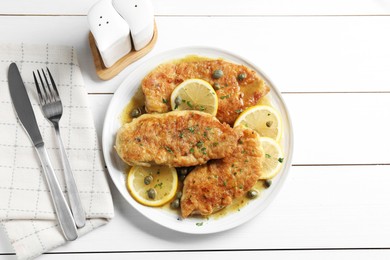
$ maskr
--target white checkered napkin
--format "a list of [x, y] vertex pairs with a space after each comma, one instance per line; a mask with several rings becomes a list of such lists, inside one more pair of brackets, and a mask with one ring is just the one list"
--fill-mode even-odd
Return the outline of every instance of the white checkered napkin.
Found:
[[57, 222], [48, 188], [36, 153], [26, 133], [17, 120], [10, 97], [7, 77], [9, 64], [14, 61], [18, 66], [27, 90], [47, 149], [60, 183], [66, 196], [62, 167], [54, 130], [50, 123], [44, 118], [38, 104], [38, 98], [33, 80], [32, 71], [45, 67], [49, 68], [57, 84], [64, 108], [64, 112], [60, 124], [62, 137], [88, 219], [86, 227], [79, 230], [79, 235], [84, 234], [108, 222], [113, 216], [113, 207], [111, 195], [108, 185], [101, 152], [92, 117], [88, 105], [87, 96], [74, 49], [70, 47], [50, 46], [52, 45], [0, 44], [0, 221], [12, 244], [19, 259], [27, 259], [35, 257], [66, 242]]

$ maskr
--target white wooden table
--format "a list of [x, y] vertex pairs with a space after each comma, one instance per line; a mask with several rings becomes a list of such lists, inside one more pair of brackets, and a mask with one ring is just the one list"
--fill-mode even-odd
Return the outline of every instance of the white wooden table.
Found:
[[[358, 0], [287, 1], [243, 0], [195, 0], [191, 1], [169, 0], [154, 0], [159, 37], [156, 46], [146, 58], [167, 49], [192, 45], [222, 47], [247, 58], [258, 65], [273, 81], [281, 91], [291, 113], [295, 136], [295, 147], [292, 168], [282, 190], [267, 210], [248, 223], [229, 231], [211, 235], [187, 235], [168, 230], [145, 219], [126, 203], [113, 185], [111, 185], [117, 216], [107, 225], [77, 240], [42, 256], [41, 259], [198, 259], [202, 257], [224, 259], [248, 258], [285, 259], [390, 259], [390, 33], [390, 1]], [[87, 38], [89, 32], [86, 13], [96, 0], [35, 0], [1, 0], [0, 5], [0, 28], [1, 42], [49, 43], [75, 46], [88, 92], [98, 134], [101, 135], [105, 111], [115, 90], [130, 71], [146, 59], [136, 62], [111, 81], [100, 81], [95, 73]], [[13, 251], [4, 234], [0, 231], [0, 260], [15, 259]]]

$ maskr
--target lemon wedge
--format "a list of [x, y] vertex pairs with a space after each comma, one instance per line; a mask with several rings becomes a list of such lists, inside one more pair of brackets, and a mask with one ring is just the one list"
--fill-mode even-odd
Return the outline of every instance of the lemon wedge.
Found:
[[280, 146], [274, 139], [266, 137], [262, 137], [260, 138], [262, 149], [263, 147], [264, 153], [264, 159], [262, 163], [262, 174], [260, 178], [261, 179], [270, 179], [277, 175], [281, 168], [282, 168], [283, 162], [284, 159], [282, 150]]
[[130, 193], [136, 201], [144, 205], [149, 206], [155, 207], [164, 205], [168, 202], [174, 197], [177, 190], [178, 184], [178, 179], [176, 169], [171, 167], [163, 166], [155, 166], [149, 167], [135, 166], [130, 169], [128, 174], [127, 181], [127, 187]]
[[263, 105], [254, 106], [247, 109], [243, 112], [240, 115], [235, 121], [234, 126], [242, 125], [250, 128], [254, 130], [258, 133], [263, 137], [268, 137], [278, 141], [280, 140], [282, 133], [282, 129], [281, 118], [278, 112], [273, 108], [269, 106]]
[[184, 81], [174, 89], [171, 95], [171, 104], [172, 110], [196, 110], [205, 112], [211, 114], [215, 116], [217, 114], [218, 106], [218, 97], [212, 86], [207, 82], [203, 80], [199, 79], [190, 79]]

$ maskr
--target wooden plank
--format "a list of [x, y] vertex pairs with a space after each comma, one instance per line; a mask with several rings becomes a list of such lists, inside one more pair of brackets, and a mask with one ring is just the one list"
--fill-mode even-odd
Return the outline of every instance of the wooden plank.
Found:
[[260, 0], [248, 0], [239, 2], [232, 0], [213, 0], [215, 1], [202, 0], [186, 3], [179, 0], [160, 1], [154, 0], [157, 15], [247, 15], [309, 15], [370, 15], [389, 14], [390, 8], [390, 3], [386, 2], [377, 2], [365, 0], [323, 0], [319, 1], [301, 0], [288, 1], [278, 0], [274, 1]]
[[[0, 17], [0, 34], [7, 35], [6, 42], [29, 43], [75, 45], [85, 82], [89, 92], [113, 93], [128, 74], [146, 60], [160, 52], [178, 47], [200, 45], [222, 48], [245, 57], [254, 63], [266, 73], [282, 92], [329, 92], [390, 91], [390, 78], [387, 73], [390, 69], [390, 34], [384, 32], [390, 31], [390, 17], [225, 17], [182, 17], [179, 24], [176, 17], [160, 17], [156, 19], [159, 35], [155, 48], [148, 55], [131, 65], [111, 81], [101, 81], [96, 75], [87, 39], [89, 30], [86, 17]], [[229, 32], [223, 29], [229, 23]]]
[[[390, 181], [389, 166], [339, 166], [315, 167], [306, 166], [302, 167], [292, 167], [284, 186], [274, 201], [264, 212], [245, 224], [235, 229], [225, 232], [209, 235], [188, 235], [168, 230], [146, 219], [127, 204], [115, 188], [112, 188], [115, 204], [116, 216], [112, 222], [73, 242], [53, 251], [57, 252], [135, 251], [192, 250], [251, 250], [255, 249], [270, 250], [301, 249], [364, 248], [389, 248], [388, 237], [390, 230], [390, 208], [388, 204], [390, 197], [390, 190], [387, 185]], [[0, 252], [13, 252], [1, 231], [0, 232]]]
[[21, 0], [16, 2], [12, 1], [0, 1], [0, 10], [1, 15], [8, 14], [17, 15], [87, 15], [88, 11], [98, 0], [86, 0], [82, 1], [72, 0], [58, 0], [54, 3], [50, 1], [44, 0], [29, 1], [27, 0]]
[[[314, 2], [309, 0], [297, 0], [291, 1], [275, 0], [271, 2], [264, 0], [246, 0], [238, 2], [233, 0], [217, 0], [211, 1], [203, 0], [193, 1], [167, 0], [164, 1], [152, 0], [155, 10], [156, 15], [241, 15], [388, 15], [390, 12], [390, 5], [387, 1], [353, 0], [323, 0]], [[47, 0], [37, 0], [33, 2], [27, 0], [11, 1], [0, 1], [0, 9], [1, 14], [15, 14], [72, 15], [86, 15], [91, 6], [99, 0], [93, 0], [80, 1], [74, 0], [57, 0], [55, 4]]]
[[377, 93], [365, 94], [297, 94], [283, 95], [286, 101], [291, 114], [294, 132], [294, 147], [293, 164], [390, 164], [389, 150], [390, 138], [390, 124], [387, 118], [390, 118], [390, 94], [386, 93], [376, 94]]
[[[390, 256], [389, 250], [341, 250], [333, 251], [329, 250], [309, 251], [272, 251], [250, 252], [246, 251], [234, 252], [230, 251], [226, 252], [171, 252], [155, 253], [151, 252], [137, 253], [92, 253], [82, 254], [78, 253], [66, 254], [45, 254], [38, 259], [47, 260], [56, 259], [60, 260], [76, 258], [81, 260], [90, 259], [102, 260], [109, 259], [125, 260], [129, 259], [146, 260], [154, 260], [157, 258], [161, 260], [184, 259], [189, 260], [197, 260], [203, 257], [209, 259], [214, 259], [235, 260], [240, 258], [247, 259], [262, 259], [273, 260], [286, 259], [313, 260], [311, 259], [322, 260], [330, 259], [337, 260], [352, 259], [356, 260], [377, 259], [388, 259]], [[0, 256], [0, 260], [14, 260], [15, 256]]]

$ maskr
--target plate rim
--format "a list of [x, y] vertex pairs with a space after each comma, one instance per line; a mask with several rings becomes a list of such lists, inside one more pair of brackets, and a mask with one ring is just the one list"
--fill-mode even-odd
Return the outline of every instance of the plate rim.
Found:
[[[285, 102], [279, 90], [266, 74], [257, 66], [245, 57], [221, 48], [206, 46], [186, 46], [164, 50], [152, 56], [143, 62], [136, 68], [128, 73], [115, 91], [111, 99], [104, 118], [102, 134], [102, 149], [104, 158], [108, 173], [116, 188], [127, 203], [131, 205], [134, 209], [154, 223], [166, 228], [172, 230], [182, 233], [198, 235], [217, 233], [229, 230], [237, 227], [247, 222], [257, 216], [267, 208], [279, 193], [287, 178], [291, 166], [294, 147], [294, 139], [293, 128], [290, 115]], [[229, 56], [244, 62], [257, 72], [270, 86], [274, 91], [283, 108], [287, 122], [283, 122], [288, 129], [289, 139], [287, 144], [290, 152], [285, 157], [285, 164], [280, 175], [277, 186], [271, 190], [266, 200], [261, 202], [262, 208], [257, 212], [249, 216], [240, 217], [241, 221], [215, 230], [199, 229], [190, 230], [177, 228], [160, 223], [143, 212], [130, 202], [122, 189], [117, 186], [122, 185], [114, 174], [112, 166], [113, 162], [110, 157], [110, 151], [107, 151], [105, 144], [105, 140], [108, 138], [109, 126], [108, 122], [113, 120], [112, 116], [110, 116], [112, 110], [114, 110], [116, 97], [120, 95], [123, 88], [125, 88], [127, 82], [131, 80], [131, 76], [138, 73], [140, 71], [145, 70], [148, 65], [157, 59], [171, 53], [177, 56], [181, 53], [180, 56], [191, 55], [191, 50], [210, 52], [214, 52], [223, 59], [227, 59], [229, 62], [229, 58], [225, 58], [222, 56]], [[165, 60], [159, 63], [159, 64], [164, 63]], [[174, 57], [170, 59], [176, 59]]]

